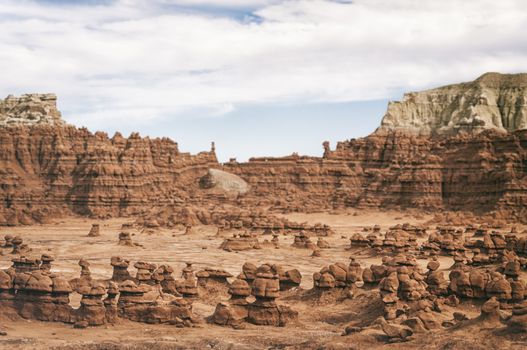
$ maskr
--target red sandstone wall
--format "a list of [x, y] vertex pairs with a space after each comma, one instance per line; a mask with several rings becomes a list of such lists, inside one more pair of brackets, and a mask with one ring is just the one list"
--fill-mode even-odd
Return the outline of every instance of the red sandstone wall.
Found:
[[[248, 208], [271, 208], [281, 211], [314, 211], [349, 207], [372, 208], [395, 208], [414, 207], [437, 210], [467, 210], [479, 213], [498, 210], [515, 219], [527, 220], [527, 130], [508, 134], [489, 130], [479, 134], [433, 137], [419, 136], [397, 132], [377, 132], [365, 138], [338, 143], [335, 150], [326, 152], [323, 158], [291, 156], [280, 158], [257, 158], [245, 163], [227, 163], [223, 169], [243, 177], [251, 186], [249, 193], [233, 201], [235, 205]], [[206, 195], [206, 190], [199, 189], [199, 179], [209, 167], [219, 167], [214, 153], [208, 152], [192, 155], [180, 153], [176, 143], [168, 139], [142, 138], [135, 134], [126, 139], [117, 133], [112, 139], [103, 133], [91, 133], [83, 128], [42, 126], [0, 129], [0, 224], [23, 224], [40, 221], [57, 214], [70, 212], [101, 217], [134, 214], [156, 207], [189, 203], [199, 206], [228, 199]]]
[[197, 187], [195, 180], [206, 173], [206, 169], [219, 166], [214, 153], [204, 152], [193, 156], [179, 152], [177, 144], [167, 138], [159, 139], [142, 138], [136, 133], [127, 138], [117, 134], [111, 139], [103, 132], [93, 134], [86, 130], [73, 127], [43, 127], [23, 127], [0, 129], [0, 224], [29, 223], [34, 220], [40, 221], [49, 215], [54, 215], [58, 212], [70, 211], [85, 215], [107, 216], [129, 214], [143, 210], [148, 206], [168, 204], [176, 200], [185, 200], [192, 187]]
[[433, 209], [464, 210], [483, 212], [497, 209], [506, 210], [514, 217], [525, 217], [527, 205], [527, 130], [508, 134], [492, 131], [486, 131], [476, 135], [463, 134], [441, 137], [419, 136], [398, 132], [376, 133], [364, 138], [339, 143], [334, 151], [327, 152], [323, 158], [305, 157], [264, 158], [252, 159], [247, 163], [228, 163], [223, 168], [242, 177], [253, 187], [245, 202], [255, 201], [280, 209], [308, 211], [324, 208], [339, 208], [349, 206], [383, 208], [416, 207]]

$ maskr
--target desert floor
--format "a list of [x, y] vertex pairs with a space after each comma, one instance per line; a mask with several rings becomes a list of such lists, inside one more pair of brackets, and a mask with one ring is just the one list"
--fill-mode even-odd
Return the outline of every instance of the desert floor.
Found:
[[[298, 290], [286, 292], [277, 302], [287, 304], [300, 313], [298, 322], [279, 328], [248, 325], [244, 331], [202, 323], [195, 328], [178, 328], [167, 325], [151, 325], [126, 321], [113, 325], [75, 330], [72, 325], [13, 319], [0, 319], [0, 325], [7, 331], [7, 336], [0, 337], [0, 349], [235, 349], [367, 349], [380, 347], [399, 348], [489, 349], [494, 348], [527, 348], [524, 335], [502, 336], [497, 329], [485, 330], [479, 327], [473, 332], [451, 330], [419, 336], [411, 342], [387, 345], [381, 330], [373, 329], [349, 336], [340, 336], [347, 325], [370, 321], [382, 314], [382, 305], [375, 304], [373, 293], [359, 291], [355, 297], [339, 303], [308, 298], [306, 293], [313, 285], [312, 275], [323, 267], [339, 261], [346, 263], [351, 254], [365, 267], [381, 261], [381, 257], [364, 255], [360, 250], [349, 251], [349, 237], [366, 226], [381, 225], [383, 231], [394, 224], [408, 222], [413, 224], [426, 222], [431, 216], [396, 212], [362, 212], [343, 214], [292, 214], [286, 216], [293, 221], [329, 224], [337, 233], [325, 239], [331, 244], [331, 249], [323, 249], [321, 257], [311, 257], [311, 250], [291, 248], [292, 236], [280, 236], [280, 249], [269, 248], [239, 252], [227, 252], [218, 248], [224, 238], [216, 236], [216, 228], [207, 226], [193, 227], [191, 235], [184, 235], [184, 228], [155, 230], [154, 234], [132, 230], [134, 240], [143, 247], [125, 247], [117, 245], [117, 237], [122, 224], [134, 222], [133, 218], [110, 219], [105, 221], [76, 218], [64, 219], [48, 225], [0, 228], [0, 236], [7, 234], [20, 235], [33, 251], [29, 255], [50, 254], [54, 256], [53, 271], [60, 272], [69, 278], [79, 277], [80, 268], [77, 263], [81, 257], [91, 262], [92, 277], [99, 279], [110, 279], [112, 271], [109, 257], [119, 255], [135, 262], [140, 260], [158, 264], [171, 264], [175, 269], [177, 278], [186, 262], [192, 262], [196, 272], [204, 267], [223, 268], [235, 276], [241, 272], [241, 266], [248, 261], [258, 264], [269, 262], [299, 269], [304, 277]], [[193, 307], [194, 313], [203, 319], [212, 314], [217, 302], [228, 299], [226, 294], [196, 300]], [[13, 256], [4, 248], [0, 257], [0, 268], [9, 268]], [[462, 304], [462, 311], [471, 316], [479, 315], [479, 304]], [[101, 224], [101, 237], [87, 238], [91, 225], [97, 222]], [[442, 269], [450, 266], [454, 261], [448, 257], [442, 257]], [[78, 308], [80, 295], [72, 297], [72, 305]], [[426, 266], [427, 260], [419, 260], [420, 264]], [[263, 235], [259, 241], [272, 238]]]

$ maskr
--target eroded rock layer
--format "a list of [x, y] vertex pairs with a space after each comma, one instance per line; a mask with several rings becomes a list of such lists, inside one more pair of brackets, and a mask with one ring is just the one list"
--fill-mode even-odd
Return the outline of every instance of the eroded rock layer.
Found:
[[137, 133], [125, 138], [118, 133], [111, 138], [102, 132], [92, 133], [87, 130], [68, 126], [59, 127], [44, 125], [36, 127], [20, 126], [0, 129], [0, 224], [29, 223], [33, 220], [42, 221], [54, 212], [69, 211], [84, 215], [113, 216], [133, 213], [152, 206], [158, 206], [186, 200], [198, 186], [197, 179], [207, 173], [207, 169], [218, 166], [214, 152], [204, 152], [194, 155], [179, 152], [177, 143], [167, 138], [157, 139], [141, 138]]
[[38, 125], [40, 124], [55, 125], [62, 125], [61, 113], [58, 110], [56, 104], [57, 97], [53, 94], [26, 94], [20, 97], [9, 96], [5, 99], [0, 101], [0, 126]]
[[513, 131], [527, 129], [527, 74], [509, 74], [487, 73], [472, 82], [450, 85], [420, 92], [413, 92], [405, 94], [403, 100], [389, 103], [388, 108], [381, 125], [380, 130], [404, 130], [423, 134], [436, 133], [440, 134], [462, 132], [476, 132], [488, 129], [494, 129], [502, 131]]
[[41, 222], [57, 214], [70, 212], [101, 217], [132, 214], [160, 208], [164, 217], [189, 216], [185, 208], [215, 208], [218, 204], [250, 209], [307, 212], [355, 207], [364, 208], [389, 208], [414, 207], [433, 210], [463, 210], [478, 213], [494, 212], [507, 219], [527, 220], [527, 137], [525, 103], [527, 92], [527, 74], [507, 75], [488, 73], [473, 82], [454, 85], [407, 95], [403, 102], [390, 104], [380, 128], [368, 137], [339, 142], [333, 151], [325, 141], [323, 157], [290, 156], [278, 158], [252, 158], [246, 163], [239, 163], [234, 160], [221, 166], [216, 159], [213, 143], [211, 151], [193, 155], [179, 152], [177, 143], [167, 138], [157, 139], [141, 138], [137, 133], [125, 138], [118, 133], [111, 138], [101, 132], [94, 133], [66, 125], [60, 118], [54, 95], [25, 95], [20, 98], [10, 97], [0, 102], [0, 138], [0, 226]]
[[383, 208], [417, 207], [427, 209], [465, 210], [477, 212], [500, 211], [508, 217], [525, 218], [527, 203], [527, 130], [511, 133], [502, 133], [491, 129], [483, 132], [430, 137], [399, 131], [378, 132], [367, 137], [338, 143], [335, 150], [326, 149], [323, 158], [293, 156], [278, 158], [254, 158], [246, 163], [231, 162], [223, 166], [226, 170], [242, 177], [249, 183], [251, 190], [243, 200], [249, 205], [256, 203], [260, 206], [267, 205], [284, 211], [313, 211], [348, 207]]

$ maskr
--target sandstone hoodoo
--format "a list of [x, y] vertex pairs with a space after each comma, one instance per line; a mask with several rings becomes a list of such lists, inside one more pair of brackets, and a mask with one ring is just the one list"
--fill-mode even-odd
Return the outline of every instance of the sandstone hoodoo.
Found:
[[129, 265], [129, 261], [116, 256], [111, 258], [111, 265], [113, 268], [113, 273], [111, 279], [111, 281], [119, 283], [128, 280], [132, 280], [132, 276], [130, 274], [128, 270]]
[[230, 284], [228, 292], [232, 297], [226, 302], [222, 302], [217, 305], [213, 315], [209, 319], [209, 321], [218, 325], [225, 326], [227, 325], [237, 329], [241, 329], [244, 328], [243, 322], [245, 321], [248, 316], [248, 305], [250, 304], [247, 298], [251, 293], [251, 288], [245, 280], [237, 279]]
[[139, 244], [138, 243], [134, 243], [132, 239], [131, 234], [130, 232], [122, 231], [124, 232], [120, 232], [118, 236], [118, 245], [132, 247], [139, 246]]
[[98, 224], [92, 224], [92, 226], [88, 234], [88, 237], [96, 237], [100, 236], [100, 225]]
[[248, 162], [217, 163], [214, 142], [210, 150], [193, 155], [179, 151], [178, 144], [168, 139], [115, 135], [79, 129], [62, 121], [54, 95], [26, 95], [0, 101], [0, 238], [0, 348], [193, 348], [384, 349], [388, 343], [405, 342], [388, 346], [407, 349], [466, 348], [524, 348], [527, 343], [527, 136], [526, 116], [527, 76], [489, 73], [471, 82], [406, 94], [401, 102], [391, 102], [380, 127], [370, 136], [340, 142], [334, 147], [324, 141], [322, 157], [300, 156], [250, 158]]
[[284, 326], [289, 322], [299, 317], [297, 312], [286, 306], [279, 305], [274, 301], [279, 295], [280, 288], [279, 277], [275, 274], [269, 265], [262, 265], [257, 271], [255, 280], [252, 285], [252, 294], [257, 300], [248, 306], [248, 314], [247, 321], [254, 324], [259, 325]]

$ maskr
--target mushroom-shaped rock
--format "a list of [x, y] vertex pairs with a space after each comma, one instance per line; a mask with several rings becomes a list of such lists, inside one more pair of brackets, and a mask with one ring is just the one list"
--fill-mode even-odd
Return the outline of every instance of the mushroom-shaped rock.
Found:
[[121, 258], [122, 257], [112, 257], [111, 260], [111, 264], [113, 267], [113, 274], [111, 280], [115, 282], [123, 282], [127, 280], [131, 280], [132, 278], [128, 270], [129, 265], [129, 261]]
[[252, 263], [248, 262], [246, 262], [242, 267], [242, 274], [238, 277], [248, 281], [249, 283], [253, 283], [252, 282], [256, 277], [257, 266]]
[[251, 293], [251, 288], [247, 282], [247, 281], [240, 279], [235, 279], [229, 286], [229, 288], [228, 293], [234, 296], [248, 297]]
[[51, 264], [54, 260], [54, 259], [51, 255], [47, 254], [43, 254], [40, 259], [41, 261], [40, 269], [45, 271], [50, 272], [51, 270]]
[[133, 246], [135, 245], [132, 240], [130, 232], [122, 231], [124, 232], [120, 232], [118, 238], [119, 239], [118, 244], [122, 246]]
[[81, 267], [81, 278], [91, 278], [91, 272], [89, 268], [90, 267], [90, 263], [84, 259], [82, 257], [77, 264]]
[[328, 272], [322, 272], [324, 273], [315, 272], [313, 276], [314, 283], [315, 287], [326, 289], [333, 288], [337, 287], [336, 286], [336, 282], [334, 276]]
[[252, 286], [252, 294], [256, 297], [273, 299], [279, 297], [279, 292], [280, 290], [278, 277], [272, 274], [271, 268], [267, 265], [262, 265], [258, 270], [257, 274]]
[[488, 283], [486, 287], [487, 295], [492, 297], [496, 297], [500, 301], [504, 302], [509, 301], [512, 297], [512, 288], [509, 282], [505, 278], [501, 277], [497, 277], [492, 280]]
[[23, 289], [28, 291], [43, 292], [47, 292], [51, 293], [53, 288], [53, 282], [49, 275], [40, 271], [32, 271]]
[[51, 275], [52, 283], [52, 292], [55, 293], [61, 293], [68, 294], [74, 291], [72, 290], [70, 283], [62, 276], [58, 275]]
[[362, 281], [362, 279], [363, 271], [361, 266], [352, 256], [350, 259], [350, 265], [349, 263], [346, 279], [348, 283], [353, 283]]
[[500, 307], [500, 303], [496, 297], [492, 297], [482, 305], [481, 309], [481, 313], [477, 320], [482, 321], [495, 323], [499, 323], [500, 321], [500, 312], [499, 314]]
[[216, 308], [213, 314], [208, 320], [210, 322], [222, 326], [230, 326], [236, 329], [242, 329], [246, 327], [243, 323], [243, 318], [239, 317], [237, 312], [232, 306], [224, 302], [220, 302], [222, 303], [217, 304]]

